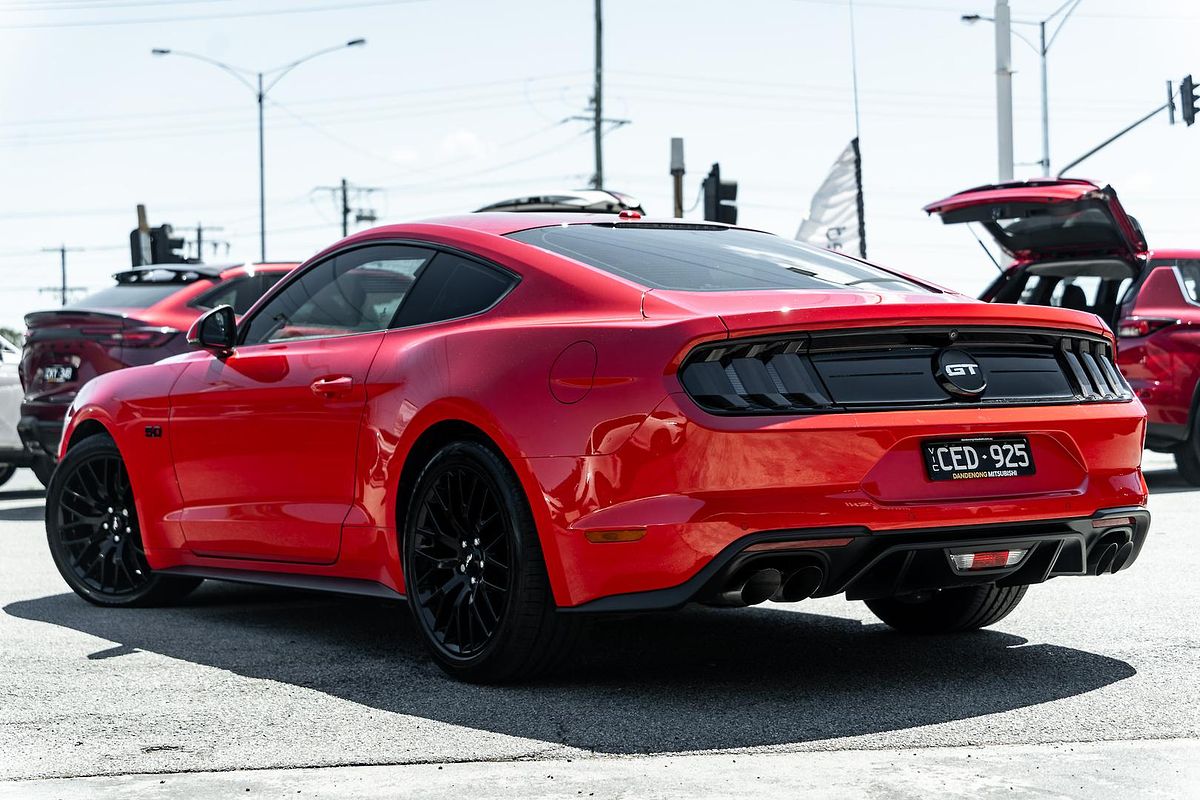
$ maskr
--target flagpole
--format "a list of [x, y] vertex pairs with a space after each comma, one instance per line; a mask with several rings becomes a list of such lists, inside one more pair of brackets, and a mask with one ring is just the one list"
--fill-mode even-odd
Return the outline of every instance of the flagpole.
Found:
[[862, 164], [860, 146], [860, 124], [856, 42], [853, 0], [848, 0], [849, 26], [850, 34], [853, 98], [855, 126], [855, 136], [852, 142], [855, 159], [856, 203], [858, 222], [859, 243], [860, 257], [866, 259], [867, 255], [862, 174]]

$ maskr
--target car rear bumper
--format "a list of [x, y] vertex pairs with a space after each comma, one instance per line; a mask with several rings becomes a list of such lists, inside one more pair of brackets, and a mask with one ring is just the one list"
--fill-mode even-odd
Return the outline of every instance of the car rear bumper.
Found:
[[[63, 419], [67, 406], [37, 409], [38, 415], [28, 413], [30, 403], [22, 407], [23, 413], [17, 428], [26, 451], [33, 457], [44, 456], [56, 461], [63, 428]], [[51, 413], [46, 411], [57, 412], [57, 418]]]
[[[747, 536], [723, 549], [700, 571], [682, 584], [658, 590], [612, 595], [562, 610], [587, 613], [669, 610], [690, 602], [712, 600], [743, 578], [764, 569], [779, 570], [783, 585], [801, 569], [815, 567], [820, 571], [805, 596], [827, 596], [843, 593], [853, 601], [988, 583], [1004, 586], [1037, 584], [1058, 576], [1114, 573], [1130, 566], [1139, 555], [1150, 525], [1149, 511], [1139, 507], [1104, 510], [1085, 518], [1037, 522], [896, 531], [876, 536], [865, 528], [846, 528], [764, 532]], [[951, 562], [950, 553], [1025, 550], [1025, 555], [1012, 566], [975, 571], [962, 571]]]
[[[852, 539], [841, 545], [857, 565], [862, 554], [877, 555], [875, 541], [951, 542], [957, 531], [1001, 532], [1048, 524], [1041, 532], [1062, 539], [1073, 523], [1109, 509], [1144, 508], [1147, 491], [1140, 467], [1145, 427], [1144, 409], [1135, 402], [1031, 407], [1005, 407], [764, 418], [711, 417], [696, 409], [685, 396], [672, 395], [611, 455], [527, 459], [545, 505], [534, 505], [558, 606], [582, 606], [604, 598], [673, 589], [720, 568], [719, 559], [749, 544], [786, 537]], [[1028, 436], [1037, 472], [1034, 476], [950, 481], [928, 480], [919, 446], [924, 439], [1013, 435]], [[591, 542], [600, 531], [640, 531], [636, 541]], [[831, 579], [820, 592], [849, 591], [850, 579]], [[1084, 558], [1097, 539], [1089, 534], [1082, 543]]]

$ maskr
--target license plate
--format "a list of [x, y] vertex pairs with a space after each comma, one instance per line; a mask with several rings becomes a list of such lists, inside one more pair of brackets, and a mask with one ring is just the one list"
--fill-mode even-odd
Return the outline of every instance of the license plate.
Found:
[[954, 440], [928, 441], [922, 443], [923, 456], [928, 477], [934, 481], [1016, 477], [1035, 474], [1035, 468], [1027, 437], [1005, 437], [1001, 438], [978, 438]]
[[50, 384], [59, 384], [69, 382], [74, 378], [75, 372], [75, 367], [68, 365], [53, 365], [42, 368], [42, 377], [44, 382]]

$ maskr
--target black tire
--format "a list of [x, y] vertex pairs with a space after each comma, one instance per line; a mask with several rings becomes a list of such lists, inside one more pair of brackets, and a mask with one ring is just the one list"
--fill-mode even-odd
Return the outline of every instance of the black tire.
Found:
[[54, 459], [48, 456], [42, 455], [34, 458], [30, 468], [44, 487], [49, 487], [50, 482], [55, 470], [57, 463]]
[[529, 503], [510, 465], [492, 449], [477, 442], [465, 441], [447, 444], [430, 459], [416, 482], [406, 518], [401, 549], [408, 602], [415, 625], [436, 663], [451, 676], [467, 682], [502, 683], [528, 679], [552, 670], [570, 651], [578, 632], [579, 620], [557, 613]]
[[1027, 591], [1028, 586], [998, 587], [992, 583], [976, 586], [946, 589], [864, 601], [869, 609], [883, 622], [895, 630], [907, 633], [929, 634], [961, 632], [990, 626], [1007, 616], [1019, 603]]
[[[1186, 482], [1195, 486], [1200, 486], [1200, 434], [1194, 429], [1191, 437], [1174, 451], [1174, 457], [1179, 475]], [[1200, 430], [1200, 423], [1195, 427]]]
[[104, 434], [88, 438], [71, 448], [54, 473], [47, 490], [46, 507], [47, 540], [55, 565], [70, 588], [87, 601], [100, 606], [121, 607], [160, 605], [177, 601], [200, 585], [202, 579], [158, 575], [153, 573], [145, 559], [131, 487], [120, 453], [114, 441]]
[[0, 464], [0, 486], [2, 486], [8, 482], [13, 476], [17, 470], [17, 466], [8, 462], [7, 464]]

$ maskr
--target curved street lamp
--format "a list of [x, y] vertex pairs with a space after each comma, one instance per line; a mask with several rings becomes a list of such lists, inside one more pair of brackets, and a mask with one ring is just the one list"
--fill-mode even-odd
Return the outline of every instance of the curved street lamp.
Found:
[[[1040, 39], [1038, 45], [1017, 31], [1012, 29], [1011, 33], [1031, 47], [1040, 57], [1041, 79], [1042, 154], [1040, 162], [1044, 176], [1050, 176], [1047, 59], [1048, 51], [1070, 16], [1082, 0], [1067, 0], [1047, 17], [1039, 21], [1017, 20], [1008, 20], [1011, 25], [1039, 26]], [[960, 20], [970, 26], [980, 21], [996, 23], [995, 17], [978, 14], [962, 14]], [[1047, 25], [1061, 15], [1062, 19], [1047, 39]]]
[[316, 51], [296, 60], [268, 70], [256, 71], [230, 65], [200, 54], [164, 48], [155, 48], [150, 51], [155, 56], [174, 55], [193, 59], [210, 64], [231, 75], [255, 94], [258, 110], [259, 191], [260, 199], [260, 262], [266, 262], [265, 201], [264, 128], [264, 101], [271, 89], [287, 74], [299, 65], [322, 55], [350, 47], [365, 45], [366, 39], [358, 38], [339, 45]]

